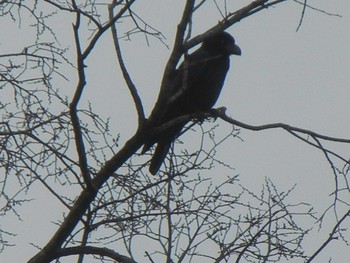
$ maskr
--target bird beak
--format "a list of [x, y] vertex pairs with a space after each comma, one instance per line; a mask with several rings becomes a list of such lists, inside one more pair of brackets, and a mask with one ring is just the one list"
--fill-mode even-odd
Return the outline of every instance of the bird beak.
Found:
[[242, 53], [240, 47], [237, 45], [236, 44], [232, 45], [226, 46], [226, 48], [229, 54], [238, 55], [239, 57]]

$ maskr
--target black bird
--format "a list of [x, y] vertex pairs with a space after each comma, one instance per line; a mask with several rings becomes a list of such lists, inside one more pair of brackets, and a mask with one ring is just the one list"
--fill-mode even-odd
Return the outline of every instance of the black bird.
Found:
[[[236, 45], [233, 37], [229, 34], [225, 32], [220, 32], [211, 36], [204, 40], [200, 48], [185, 58], [185, 60], [176, 71], [168, 94], [170, 99], [175, 95], [175, 99], [170, 103], [161, 116], [154, 124], [159, 126], [169, 121], [181, 116], [196, 113], [209, 111], [215, 104], [221, 91], [229, 66], [229, 56], [232, 54], [241, 55], [241, 49]], [[180, 133], [186, 122], [184, 122], [172, 127], [153, 138], [145, 145], [142, 152], [146, 152], [153, 144], [158, 143], [153, 155], [149, 169], [150, 173], [154, 175], [157, 173], [166, 156], [172, 143]]]

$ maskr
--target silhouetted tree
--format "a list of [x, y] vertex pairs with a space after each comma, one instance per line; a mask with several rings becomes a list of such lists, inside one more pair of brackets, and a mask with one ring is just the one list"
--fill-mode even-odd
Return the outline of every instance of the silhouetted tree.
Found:
[[[199, 35], [192, 35], [192, 28], [196, 21], [194, 16], [211, 1], [183, 0], [183, 8], [160, 85], [160, 93], [151, 118], [146, 118], [143, 99], [139, 94], [140, 89], [125, 59], [120, 41], [143, 35], [147, 43], [168, 43], [161, 32], [152, 25], [140, 10], [136, 0], [86, 1], [34, 1], [0, 1], [1, 22], [16, 36], [1, 39], [0, 70], [0, 153], [1, 217], [12, 221], [14, 216], [21, 221], [21, 207], [29, 206], [32, 198], [47, 200], [53, 208], [61, 206], [63, 217], [56, 220], [57, 228], [45, 245], [39, 243], [36, 236], [31, 237], [33, 244], [40, 249], [28, 262], [63, 262], [68, 256], [68, 262], [107, 262], [275, 262], [291, 259], [311, 261], [334, 239], [349, 241], [342, 223], [349, 217], [349, 157], [332, 149], [334, 143], [349, 144], [350, 140], [326, 136], [309, 130], [280, 123], [255, 126], [240, 122], [227, 116], [224, 108], [198, 114], [184, 115], [155, 127], [154, 120], [174, 98], [165, 94], [180, 60], [189, 50], [202, 42], [206, 37], [229, 28], [238, 22], [258, 12], [268, 12], [268, 8], [286, 1], [303, 6], [301, 22], [309, 5], [295, 0], [257, 0], [237, 9], [238, 4], [214, 1], [222, 16], [220, 21]], [[278, 190], [268, 177], [259, 191], [252, 191], [238, 183], [238, 175], [230, 165], [217, 158], [216, 153], [220, 145], [239, 139], [241, 130], [261, 131], [278, 128], [321, 151], [332, 168], [335, 182], [332, 205], [318, 217], [311, 205], [293, 200], [293, 189]], [[139, 155], [139, 148], [151, 138], [184, 122], [189, 123], [185, 128], [188, 135], [195, 133], [198, 142], [197, 146], [181, 144], [182, 136], [175, 142], [158, 176], [148, 174], [148, 166], [152, 151], [147, 155]], [[321, 225], [332, 211], [336, 216], [333, 225], [329, 225], [329, 238], [314, 246], [312, 252], [304, 250], [303, 241], [311, 232], [305, 221]], [[12, 245], [10, 241], [15, 230], [0, 226], [1, 251]], [[111, 109], [107, 104], [102, 106], [88, 101], [109, 92], [108, 97], [119, 99]], [[110, 41], [114, 46], [114, 53], [109, 49], [110, 57], [115, 56], [116, 65], [109, 65], [106, 57], [101, 56], [101, 50], [107, 47]], [[127, 100], [121, 89], [127, 90], [133, 102], [136, 118], [132, 117], [131, 104], [116, 105]], [[233, 127], [222, 136], [216, 136], [219, 123], [225, 123]], [[39, 208], [32, 211], [39, 225], [44, 214], [52, 213]], [[111, 87], [119, 87], [118, 94], [103, 87], [107, 81]], [[120, 118], [119, 128], [110, 124], [116, 115]], [[136, 56], [133, 63], [144, 66], [142, 57]], [[133, 135], [131, 126], [134, 119], [137, 126]], [[224, 179], [217, 174], [227, 174]], [[119, 76], [123, 76], [124, 84], [120, 81]]]

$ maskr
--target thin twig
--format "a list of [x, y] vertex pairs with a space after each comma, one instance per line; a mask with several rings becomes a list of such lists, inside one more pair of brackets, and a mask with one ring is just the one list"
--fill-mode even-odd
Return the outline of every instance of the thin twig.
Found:
[[296, 31], [300, 31], [299, 30], [302, 24], [303, 20], [304, 19], [307, 5], [307, 0], [304, 0], [303, 7], [301, 15], [298, 26], [297, 27]]

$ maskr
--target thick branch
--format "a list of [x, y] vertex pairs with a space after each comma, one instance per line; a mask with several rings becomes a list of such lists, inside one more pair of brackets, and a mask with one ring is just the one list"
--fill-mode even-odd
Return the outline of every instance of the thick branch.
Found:
[[80, 13], [77, 13], [75, 25], [73, 27], [76, 46], [77, 56], [77, 61], [78, 73], [79, 81], [73, 98], [70, 104], [70, 114], [74, 133], [75, 137], [75, 142], [79, 160], [79, 165], [81, 172], [82, 176], [87, 187], [91, 189], [91, 179], [89, 173], [85, 148], [82, 131], [80, 124], [80, 120], [77, 113], [77, 106], [81, 98], [86, 82], [85, 70], [84, 59], [82, 58], [80, 40], [79, 36], [80, 18]]
[[113, 173], [127, 161], [143, 144], [146, 136], [143, 130], [139, 130], [124, 146], [119, 152], [108, 161], [106, 163], [92, 181], [92, 189], [87, 188], [82, 191], [75, 203], [62, 224], [48, 243], [38, 254], [28, 261], [28, 263], [45, 263], [49, 262], [53, 254], [57, 252], [82, 218], [86, 210], [95, 198], [97, 192]]
[[160, 92], [158, 97], [157, 102], [153, 110], [151, 115], [151, 119], [157, 118], [160, 112], [164, 111], [168, 102], [168, 90], [170, 86], [171, 82], [171, 77], [174, 75], [178, 62], [184, 51], [183, 44], [186, 29], [190, 21], [192, 14], [195, 2], [195, 0], [187, 0], [184, 9], [181, 20], [177, 27], [177, 30], [175, 38], [174, 46], [171, 54], [166, 65], [161, 85]]

